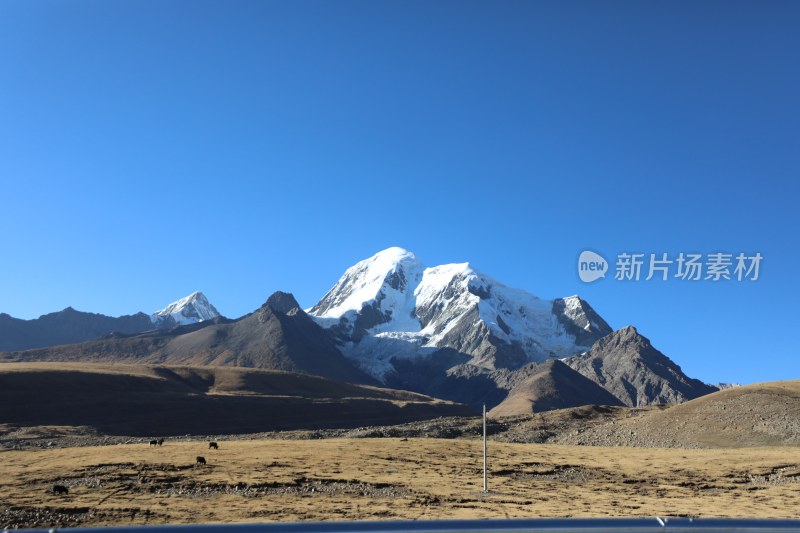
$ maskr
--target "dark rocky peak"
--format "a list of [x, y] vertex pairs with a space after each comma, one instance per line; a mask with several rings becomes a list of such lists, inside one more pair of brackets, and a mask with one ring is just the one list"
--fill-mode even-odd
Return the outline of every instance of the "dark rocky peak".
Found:
[[262, 307], [267, 307], [274, 312], [284, 314], [293, 314], [301, 310], [300, 306], [293, 295], [293, 294], [281, 291], [277, 291], [271, 295]]
[[596, 383], [604, 387], [627, 405], [631, 407], [660, 404], [679, 403], [716, 391], [716, 389], [685, 375], [679, 366], [652, 345], [649, 339], [643, 336], [632, 326], [626, 326], [598, 340], [589, 351], [566, 360], [568, 365]]
[[653, 347], [649, 339], [639, 333], [635, 327], [628, 325], [600, 339], [592, 348], [592, 353], [598, 354], [601, 357], [606, 357], [612, 354], [619, 356], [626, 356], [632, 359], [639, 359], [648, 362], [654, 362], [663, 363], [670, 360], [665, 355]]

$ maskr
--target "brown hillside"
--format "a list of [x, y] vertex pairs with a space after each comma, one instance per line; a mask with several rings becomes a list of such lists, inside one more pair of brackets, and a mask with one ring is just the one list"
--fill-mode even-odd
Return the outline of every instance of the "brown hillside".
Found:
[[707, 448], [720, 447], [795, 446], [800, 445], [800, 380], [763, 383], [723, 390], [667, 409], [646, 411], [638, 416], [594, 426], [581, 433], [576, 443], [607, 445], [630, 445], [634, 446]]
[[493, 417], [512, 416], [585, 405], [604, 405], [621, 406], [621, 402], [609, 392], [560, 361], [553, 360], [538, 364], [532, 375], [514, 387], [505, 400], [491, 410], [489, 414]]
[[380, 423], [397, 423], [443, 416], [470, 414], [469, 409], [464, 406], [409, 392], [343, 383], [320, 377], [281, 372], [238, 368], [207, 367], [203, 368], [63, 363], [0, 363], [0, 424], [16, 427], [45, 426], [89, 426], [105, 434], [141, 436], [241, 433], [289, 429], [361, 426]]

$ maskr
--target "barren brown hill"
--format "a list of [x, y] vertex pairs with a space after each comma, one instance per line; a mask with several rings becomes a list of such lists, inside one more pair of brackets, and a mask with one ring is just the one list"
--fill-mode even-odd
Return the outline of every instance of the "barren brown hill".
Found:
[[664, 409], [655, 409], [640, 411], [635, 416], [614, 419], [589, 427], [575, 435], [558, 438], [554, 442], [568, 442], [576, 444], [703, 448], [726, 447], [797, 446], [800, 442], [800, 380], [763, 383], [724, 390], [681, 404]]
[[514, 387], [509, 393], [506, 399], [488, 413], [493, 417], [512, 416], [585, 405], [600, 405], [621, 406], [622, 402], [606, 390], [560, 361], [550, 360], [535, 366], [532, 375]]
[[7, 361], [29, 362], [33, 361], [96, 362], [206, 366], [236, 366], [312, 374], [349, 382], [376, 384], [374, 380], [346, 360], [323, 330], [301, 309], [291, 294], [277, 292], [259, 309], [235, 321], [219, 320], [175, 328], [167, 332], [154, 331], [132, 336], [115, 335], [83, 343], [5, 354], [1, 358]]
[[88, 426], [104, 434], [140, 436], [239, 433], [307, 428], [350, 427], [382, 423], [398, 423], [444, 416], [471, 414], [470, 410], [464, 406], [409, 392], [343, 383], [320, 377], [273, 371], [219, 367], [177, 367], [64, 363], [0, 363], [0, 423], [9, 427], [55, 426]]

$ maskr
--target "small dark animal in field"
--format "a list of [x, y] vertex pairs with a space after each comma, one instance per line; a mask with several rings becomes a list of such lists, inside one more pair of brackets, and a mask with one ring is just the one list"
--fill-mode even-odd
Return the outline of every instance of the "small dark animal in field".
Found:
[[209, 442], [209, 449], [219, 449], [218, 443], [216, 442]]
[[206, 461], [204, 457], [202, 456], [197, 456], [196, 459], [196, 464], [200, 464], [205, 465], [206, 463]]
[[156, 440], [150, 440], [149, 442], [149, 446], [156, 446], [158, 445], [158, 441]]
[[69, 493], [67, 486], [55, 484], [57, 485], [53, 485], [51, 491], [53, 494], [66, 495]]
[[162, 446], [164, 442], [164, 439], [162, 438], [158, 439], [157, 442], [158, 446]]

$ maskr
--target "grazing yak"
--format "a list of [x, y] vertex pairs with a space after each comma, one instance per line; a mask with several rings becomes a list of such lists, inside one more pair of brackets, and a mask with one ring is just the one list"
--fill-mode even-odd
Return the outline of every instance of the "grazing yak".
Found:
[[197, 456], [196, 459], [196, 464], [201, 465], [205, 465], [206, 463], [206, 461], [204, 457], [202, 456]]
[[150, 440], [149, 442], [149, 446], [162, 446], [164, 442], [164, 439], [162, 438], [158, 439]]
[[209, 442], [209, 446], [208, 444], [209, 449], [214, 449], [218, 450], [219, 448], [218, 443], [216, 442]]

